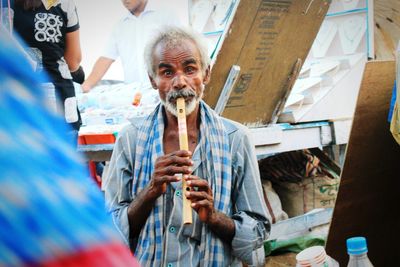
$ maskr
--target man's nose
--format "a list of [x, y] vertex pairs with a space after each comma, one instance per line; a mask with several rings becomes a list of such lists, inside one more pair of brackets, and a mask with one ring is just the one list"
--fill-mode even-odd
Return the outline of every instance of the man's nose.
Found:
[[176, 74], [173, 81], [173, 85], [174, 89], [180, 89], [185, 88], [187, 84], [186, 81], [185, 75], [182, 73], [176, 73]]

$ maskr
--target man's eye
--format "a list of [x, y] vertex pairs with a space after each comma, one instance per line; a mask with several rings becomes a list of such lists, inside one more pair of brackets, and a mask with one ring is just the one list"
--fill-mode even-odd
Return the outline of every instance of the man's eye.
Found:
[[168, 70], [164, 70], [166, 71], [163, 71], [163, 75], [166, 76], [171, 76], [172, 75], [172, 71]]
[[186, 72], [191, 74], [194, 73], [196, 69], [192, 67], [186, 67]]

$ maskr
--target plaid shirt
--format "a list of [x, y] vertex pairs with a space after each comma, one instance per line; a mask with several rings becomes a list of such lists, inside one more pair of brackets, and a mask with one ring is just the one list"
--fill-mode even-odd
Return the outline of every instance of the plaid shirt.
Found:
[[[194, 211], [193, 224], [182, 226], [182, 190], [180, 182], [171, 184], [168, 188], [168, 192], [158, 199], [153, 210], [141, 232], [135, 254], [140, 262], [144, 266], [241, 266], [241, 260], [254, 265], [254, 250], [261, 247], [266, 238], [269, 227], [266, 208], [263, 199], [257, 162], [254, 151], [254, 147], [249, 140], [245, 127], [231, 121], [218, 117], [205, 103], [201, 102], [201, 115], [200, 140], [192, 158], [194, 162], [193, 173], [208, 180], [213, 190], [215, 208], [231, 217], [235, 223], [235, 235], [231, 244], [224, 243], [201, 222]], [[163, 154], [162, 144], [163, 120], [160, 105], [154, 114], [144, 121], [130, 125], [122, 131], [116, 143], [107, 176], [104, 181], [107, 206], [112, 213], [115, 222], [124, 237], [128, 240], [129, 230], [127, 211], [129, 204], [140, 191], [148, 184], [155, 159]]]

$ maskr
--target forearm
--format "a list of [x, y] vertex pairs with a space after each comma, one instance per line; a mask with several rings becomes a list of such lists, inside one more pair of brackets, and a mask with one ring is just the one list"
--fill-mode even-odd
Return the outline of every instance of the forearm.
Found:
[[229, 244], [231, 244], [235, 234], [235, 225], [233, 220], [229, 217], [222, 213], [216, 211], [211, 214], [209, 219], [207, 223], [211, 230], [221, 239], [225, 242]]
[[68, 68], [70, 72], [74, 72], [78, 70], [79, 69], [81, 60], [77, 59], [69, 59], [65, 58], [68, 66]]
[[94, 86], [99, 82], [108, 70], [111, 65], [114, 61], [115, 60], [103, 57], [100, 57], [96, 62], [91, 72], [88, 77], [82, 85], [85, 92], [89, 91]]
[[128, 213], [129, 231], [130, 238], [137, 238], [146, 222], [147, 218], [149, 217], [150, 213], [153, 208], [158, 197], [151, 193], [149, 187], [147, 187], [141, 191], [129, 205], [127, 213]]
[[64, 53], [64, 57], [67, 63], [70, 72], [74, 72], [75, 71], [79, 68], [82, 58], [81, 50], [80, 45], [79, 30], [76, 31], [67, 33], [66, 36], [66, 45]]

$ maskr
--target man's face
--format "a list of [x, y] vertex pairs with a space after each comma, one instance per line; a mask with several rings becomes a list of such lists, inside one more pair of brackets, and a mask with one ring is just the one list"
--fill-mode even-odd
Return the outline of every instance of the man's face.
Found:
[[126, 9], [127, 9], [132, 13], [133, 13], [143, 5], [145, 4], [147, 0], [122, 0], [122, 2]]
[[176, 99], [182, 96], [185, 100], [186, 106], [186, 115], [188, 115], [196, 109], [200, 100], [202, 97], [204, 86], [209, 80], [209, 69], [207, 69], [206, 73], [203, 73], [201, 66], [201, 59], [199, 51], [193, 42], [189, 40], [184, 40], [179, 46], [172, 48], [165, 47], [163, 43], [158, 44], [154, 52], [153, 59], [153, 63], [156, 67], [155, 78], [150, 78], [154, 88], [158, 88], [161, 101], [169, 112], [177, 117], [176, 104]]

